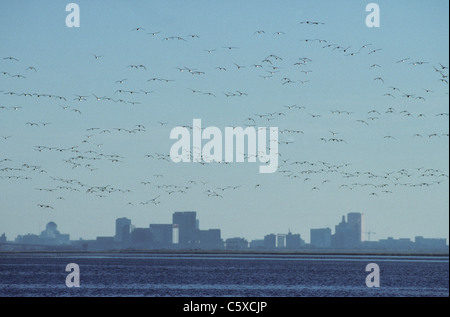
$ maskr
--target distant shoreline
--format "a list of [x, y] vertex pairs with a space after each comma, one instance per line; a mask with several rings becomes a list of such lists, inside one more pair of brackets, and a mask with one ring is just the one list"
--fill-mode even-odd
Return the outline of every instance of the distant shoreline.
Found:
[[141, 256], [150, 255], [185, 256], [217, 255], [230, 256], [246, 256], [250, 255], [265, 256], [399, 256], [406, 257], [410, 256], [433, 257], [450, 257], [448, 252], [420, 252], [394, 251], [390, 252], [384, 251], [359, 251], [318, 251], [314, 252], [308, 251], [303, 252], [299, 251], [277, 251], [247, 250], [243, 251], [235, 250], [163, 250], [110, 250], [108, 251], [0, 251], [0, 257], [4, 256], [53, 255], [69, 256], [74, 255], [87, 256], [91, 255], [118, 256]]

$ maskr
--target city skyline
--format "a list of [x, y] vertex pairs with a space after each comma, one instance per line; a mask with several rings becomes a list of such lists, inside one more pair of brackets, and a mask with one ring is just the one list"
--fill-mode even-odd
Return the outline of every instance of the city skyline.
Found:
[[[61, 234], [57, 229], [57, 224], [51, 220], [46, 226], [46, 230], [37, 235], [33, 233], [20, 234], [13, 240], [3, 235], [5, 242], [28, 243], [40, 244], [36, 242], [20, 242], [27, 236], [38, 236], [43, 239], [54, 238], [53, 231], [62, 239], [63, 245], [67, 245], [71, 242], [90, 241], [104, 241], [122, 243], [130, 243], [134, 231], [150, 229], [151, 234], [156, 235], [165, 241], [162, 248], [167, 248], [171, 245], [178, 245], [177, 249], [188, 249], [203, 248], [191, 245], [189, 241], [193, 235], [199, 239], [197, 231], [215, 231], [212, 240], [207, 235], [203, 245], [209, 241], [215, 247], [214, 241], [218, 239], [224, 242], [239, 239], [248, 242], [248, 248], [253, 249], [252, 244], [265, 241], [269, 237], [273, 238], [274, 249], [278, 249], [279, 240], [286, 244], [286, 236], [298, 236], [298, 241], [302, 243], [295, 249], [300, 249], [306, 245], [322, 248], [335, 249], [356, 249], [369, 251], [375, 247], [366, 243], [378, 243], [384, 241], [414, 241], [418, 239], [427, 240], [438, 240], [448, 246], [447, 240], [442, 237], [423, 237], [419, 235], [412, 237], [398, 237], [394, 235], [380, 239], [366, 239], [377, 232], [364, 230], [364, 214], [353, 212], [342, 215], [341, 222], [336, 222], [334, 228], [324, 227], [310, 228], [308, 234], [303, 234], [289, 228], [283, 232], [267, 231], [265, 235], [250, 240], [244, 234], [236, 236], [222, 237], [220, 225], [213, 228], [202, 228], [196, 211], [177, 211], [172, 214], [172, 223], [151, 223], [146, 225], [133, 223], [131, 219], [124, 217], [115, 219], [114, 234], [97, 236], [93, 239], [88, 239], [81, 237], [69, 239], [70, 233]], [[140, 246], [151, 250], [150, 244]], [[164, 238], [161, 238], [164, 233], [170, 234]], [[221, 250], [217, 246], [211, 250]], [[113, 240], [104, 240], [112, 237]], [[132, 244], [126, 247], [133, 248]], [[144, 238], [141, 233], [140, 239]], [[365, 248], [362, 243], [366, 242]], [[180, 233], [180, 229], [185, 231]], [[154, 237], [149, 240], [154, 241]]]
[[[449, 97], [448, 92], [449, 2], [438, 0], [431, 5], [421, 0], [377, 1], [380, 9], [380, 27], [367, 27], [366, 3], [357, 0], [341, 1], [242, 1], [232, 0], [224, 2], [200, 0], [194, 5], [183, 0], [116, 2], [79, 0], [80, 27], [68, 27], [66, 4], [55, 0], [42, 2], [5, 0], [0, 3], [0, 212], [0, 232], [11, 238], [25, 232], [41, 232], [51, 220], [68, 232], [87, 239], [111, 235], [114, 219], [126, 217], [138, 223], [167, 223], [174, 210], [198, 210], [205, 228], [221, 227], [223, 237], [245, 236], [249, 241], [264, 236], [268, 230], [277, 233], [292, 231], [309, 238], [309, 228], [332, 228], [348, 212], [364, 212], [367, 233], [372, 230], [371, 239], [385, 239], [390, 236], [412, 238], [416, 236], [449, 238]], [[169, 152], [174, 143], [169, 134], [176, 127], [185, 127], [192, 135], [213, 126], [222, 131], [227, 127], [278, 127], [278, 167], [275, 173], [259, 174], [261, 154], [245, 147], [245, 162], [172, 162]], [[194, 119], [201, 119], [202, 130], [195, 126]], [[192, 143], [190, 155], [199, 149]]]

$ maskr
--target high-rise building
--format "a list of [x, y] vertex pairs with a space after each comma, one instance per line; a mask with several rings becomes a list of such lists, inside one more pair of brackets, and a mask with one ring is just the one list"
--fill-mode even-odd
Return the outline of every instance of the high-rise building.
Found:
[[341, 223], [335, 226], [335, 233], [332, 237], [332, 246], [338, 248], [355, 248], [360, 246], [362, 241], [362, 236], [363, 232], [362, 227], [362, 213], [349, 213], [347, 216], [347, 222], [343, 215]]
[[320, 228], [318, 229], [311, 229], [310, 232], [310, 244], [315, 247], [323, 248], [327, 248], [331, 247], [331, 237], [332, 237], [330, 228]]
[[179, 225], [177, 224], [173, 224], [172, 227], [172, 244], [178, 246], [179, 244]]
[[178, 242], [180, 247], [185, 247], [192, 246], [196, 241], [198, 237], [197, 233], [197, 229], [196, 212], [190, 211], [186, 211], [184, 212], [175, 212], [173, 215], [173, 225], [178, 225]]
[[351, 228], [352, 228], [354, 236], [353, 239], [358, 243], [364, 241], [364, 230], [363, 226], [364, 222], [364, 214], [360, 213], [348, 213], [347, 218], [348, 223]]
[[275, 246], [279, 249], [285, 248], [286, 246], [286, 235], [284, 234], [277, 234], [277, 246]]
[[264, 247], [267, 249], [275, 249], [277, 244], [276, 237], [276, 235], [274, 234], [269, 234], [264, 237]]
[[288, 232], [288, 233], [285, 237], [286, 248], [289, 249], [297, 249], [303, 246], [304, 245], [304, 241], [301, 239], [301, 235], [299, 234], [293, 234], [290, 232]]
[[173, 241], [173, 225], [171, 224], [150, 224], [149, 227], [151, 234], [152, 232], [153, 238], [153, 242], [155, 247], [160, 247], [164, 248], [169, 247], [172, 245]]
[[146, 249], [150, 248], [153, 241], [152, 234], [150, 230], [150, 228], [134, 228], [130, 235], [130, 239], [131, 245], [134, 248], [141, 248]]
[[116, 226], [115, 241], [121, 243], [126, 243], [130, 242], [131, 224], [131, 220], [127, 218], [123, 217], [125, 218], [117, 218], [116, 221]]
[[198, 232], [199, 248], [204, 249], [208, 249], [212, 250], [213, 249], [218, 250], [223, 249], [224, 244], [222, 239], [221, 238], [221, 233], [220, 229], [210, 229], [208, 230], [199, 230]]

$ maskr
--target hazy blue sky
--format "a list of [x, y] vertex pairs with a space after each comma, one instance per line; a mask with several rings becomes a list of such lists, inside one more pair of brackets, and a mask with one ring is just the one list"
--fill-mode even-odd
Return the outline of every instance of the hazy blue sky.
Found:
[[[137, 227], [146, 227], [151, 223], [170, 223], [174, 211], [197, 210], [201, 229], [221, 228], [223, 238], [239, 236], [252, 240], [270, 233], [299, 233], [309, 242], [309, 228], [334, 227], [347, 212], [364, 212], [366, 229], [377, 233], [371, 239], [423, 236], [449, 238], [448, 153], [448, 38], [449, 34], [448, 1], [380, 1], [381, 27], [369, 28], [365, 25], [367, 1], [79, 1], [80, 28], [69, 28], [65, 25], [67, 1], [0, 1], [0, 231], [12, 239], [19, 234], [40, 232], [48, 221], [56, 221], [61, 232], [70, 233], [72, 239], [113, 235], [115, 218], [128, 216]], [[247, 126], [278, 127], [280, 132], [280, 147], [280, 167], [275, 174], [258, 174], [259, 163], [210, 164], [184, 163], [177, 164], [160, 158], [168, 155], [174, 141], [169, 138], [171, 129], [179, 125], [191, 125], [194, 118], [202, 119], [203, 127]], [[78, 101], [76, 95], [88, 96], [85, 101]], [[303, 20], [325, 24], [299, 24]], [[133, 68], [128, 65], [143, 65], [147, 68]]]

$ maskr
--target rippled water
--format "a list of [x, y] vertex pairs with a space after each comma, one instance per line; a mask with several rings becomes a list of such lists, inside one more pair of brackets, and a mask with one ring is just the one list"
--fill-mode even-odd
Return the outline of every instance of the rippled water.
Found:
[[[196, 297], [202, 296], [215, 297], [307, 297], [330, 296], [334, 297], [361, 296], [449, 296], [449, 257], [336, 256], [264, 255], [171, 255], [159, 254], [122, 256], [114, 255], [83, 255], [24, 255], [18, 256], [0, 255], [0, 296], [49, 296], [53, 297], [60, 296], [164, 296], [179, 297], [183, 296]], [[68, 263], [76, 263], [80, 266], [81, 288], [68, 288], [65, 284], [66, 275], [65, 268]], [[380, 268], [380, 288], [368, 288], [364, 282], [368, 273], [364, 269], [368, 263], [377, 263]]]

